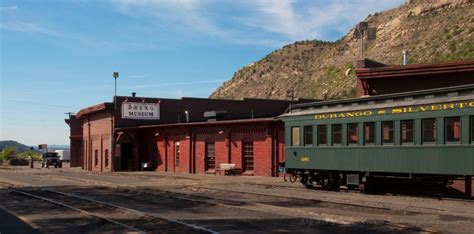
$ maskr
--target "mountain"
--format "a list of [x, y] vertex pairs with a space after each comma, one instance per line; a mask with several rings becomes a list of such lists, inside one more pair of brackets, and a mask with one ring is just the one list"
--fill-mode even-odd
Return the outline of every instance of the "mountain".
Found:
[[[227, 81], [209, 97], [219, 99], [264, 98], [287, 99], [290, 93], [301, 98], [330, 98], [334, 99], [351, 97], [355, 96], [355, 75], [353, 70], [356, 60], [360, 58], [360, 40], [353, 27], [345, 36], [334, 42], [329, 42], [314, 40], [302, 41], [287, 45], [269, 54], [265, 58], [244, 67], [235, 73], [231, 80]], [[390, 65], [400, 65], [402, 61], [402, 50], [408, 50], [410, 54], [409, 63], [425, 63], [443, 61], [470, 59], [474, 58], [474, 0], [409, 0], [397, 8], [367, 16], [365, 21], [369, 22], [369, 26], [376, 28], [376, 39], [364, 44], [365, 57]]]
[[17, 149], [17, 153], [25, 152], [30, 150], [30, 146], [25, 145], [20, 143], [16, 141], [11, 140], [8, 140], [4, 141], [0, 141], [0, 151], [4, 149], [4, 148], [11, 147], [15, 147]]

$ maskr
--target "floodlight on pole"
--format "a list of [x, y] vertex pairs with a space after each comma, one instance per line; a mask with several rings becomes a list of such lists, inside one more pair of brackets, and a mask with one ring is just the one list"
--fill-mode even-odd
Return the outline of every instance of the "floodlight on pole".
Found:
[[119, 72], [113, 72], [113, 76], [115, 80], [115, 92], [114, 96], [118, 95], [117, 94], [117, 79], [119, 76]]
[[[116, 154], [114, 145], [116, 140], [115, 135], [115, 122], [116, 124], [115, 117], [117, 108], [116, 105], [117, 87], [117, 79], [119, 76], [119, 72], [113, 72], [113, 76], [115, 81], [115, 91], [113, 101], [113, 106], [112, 123], [111, 130], [112, 134], [112, 138], [110, 142], [110, 147], [112, 150], [112, 154], [111, 161], [112, 165], [114, 165], [115, 161], [114, 157]], [[113, 166], [112, 169], [113, 172], [115, 170]]]

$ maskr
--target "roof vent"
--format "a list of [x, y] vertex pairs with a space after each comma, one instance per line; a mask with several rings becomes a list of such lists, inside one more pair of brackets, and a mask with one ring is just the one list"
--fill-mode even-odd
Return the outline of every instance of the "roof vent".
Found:
[[221, 120], [225, 117], [224, 116], [228, 114], [229, 113], [225, 110], [222, 110], [218, 111], [210, 111], [204, 112], [204, 118], [208, 119], [206, 120], [209, 121], [214, 121]]

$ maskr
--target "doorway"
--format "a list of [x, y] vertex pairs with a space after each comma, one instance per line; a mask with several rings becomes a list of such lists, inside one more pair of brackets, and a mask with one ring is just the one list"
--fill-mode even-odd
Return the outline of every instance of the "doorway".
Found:
[[132, 170], [132, 166], [133, 150], [133, 145], [130, 143], [122, 143], [121, 146], [121, 169], [124, 170]]

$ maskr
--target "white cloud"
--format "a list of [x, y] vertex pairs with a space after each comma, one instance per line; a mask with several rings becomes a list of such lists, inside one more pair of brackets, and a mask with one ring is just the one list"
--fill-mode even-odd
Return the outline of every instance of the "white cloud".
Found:
[[57, 33], [47, 28], [41, 26], [37, 24], [29, 22], [17, 21], [6, 21], [8, 22], [4, 22], [0, 23], [0, 28], [6, 30], [19, 32], [34, 33], [38, 33], [50, 35], [56, 35]]
[[[347, 0], [331, 0], [313, 1], [291, 0], [252, 0], [244, 1], [190, 0], [164, 0], [160, 1], [146, 0], [121, 0], [113, 2], [123, 14], [138, 16], [143, 15], [155, 17], [157, 24], [168, 26], [184, 31], [197, 32], [207, 36], [219, 38], [231, 43], [244, 44], [265, 45], [273, 47], [292, 41], [310, 39], [334, 40], [341, 36], [358, 22], [371, 13], [391, 8], [403, 3], [405, 0], [361, 0], [357, 1]], [[222, 8], [229, 9], [239, 9], [228, 14], [221, 12]], [[335, 31], [340, 33], [337, 36], [333, 35]]]
[[260, 29], [265, 31], [278, 33], [291, 40], [318, 39], [328, 40], [331, 35], [334, 31], [339, 31], [341, 35], [345, 33], [359, 21], [365, 18], [369, 14], [395, 7], [403, 2], [403, 0], [388, 0], [384, 1], [370, 0], [348, 1], [350, 0], [339, 0], [323, 2], [319, 1], [306, 2], [302, 1], [290, 0], [275, 1], [269, 0], [258, 0], [257, 11], [255, 14], [245, 17], [239, 17], [238, 20], [243, 24]]
[[280, 40], [263, 38], [255, 38], [244, 32], [228, 27], [219, 26], [219, 21], [220, 17], [231, 17], [229, 16], [222, 16], [217, 12], [211, 10], [216, 1], [202, 0], [179, 0], [175, 1], [171, 0], [158, 1], [146, 0], [121, 0], [113, 2], [121, 13], [133, 16], [150, 16], [155, 18], [155, 25], [164, 25], [179, 31], [195, 33], [221, 39], [228, 42], [239, 44], [259, 45], [275, 47], [284, 43]]
[[150, 73], [146, 73], [148, 74], [139, 74], [128, 76], [128, 78], [146, 78], [151, 76], [152, 74]]

